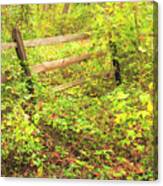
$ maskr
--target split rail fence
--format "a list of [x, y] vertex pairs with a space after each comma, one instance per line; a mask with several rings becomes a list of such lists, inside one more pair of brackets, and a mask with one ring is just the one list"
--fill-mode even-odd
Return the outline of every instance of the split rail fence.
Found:
[[[91, 37], [89, 35], [84, 33], [80, 34], [72, 34], [61, 36], [51, 37], [38, 39], [30, 40], [23, 40], [21, 34], [20, 30], [18, 28], [14, 28], [12, 32], [12, 36], [13, 42], [7, 43], [2, 43], [1, 50], [3, 51], [8, 49], [15, 48], [17, 55], [20, 60], [20, 64], [23, 70], [25, 75], [29, 77], [28, 85], [28, 89], [30, 93], [33, 93], [34, 91], [31, 78], [32, 74], [32, 73], [36, 73], [47, 72], [58, 68], [62, 68], [72, 64], [79, 63], [86, 60], [96, 57], [96, 58], [101, 57], [106, 55], [106, 53], [101, 51], [100, 52], [92, 53], [86, 53], [82, 54], [79, 56], [75, 56], [57, 60], [45, 62], [41, 64], [37, 64], [30, 67], [27, 63], [27, 55], [25, 51], [25, 47], [34, 47], [48, 45], [52, 45], [61, 43], [65, 43], [75, 41], [83, 40], [87, 40]], [[84, 81], [85, 80], [82, 79], [63, 85], [59, 85], [56, 89], [57, 91], [69, 88], [75, 86], [84, 82]], [[8, 78], [2, 75], [1, 80], [2, 83], [5, 83], [7, 79]]]

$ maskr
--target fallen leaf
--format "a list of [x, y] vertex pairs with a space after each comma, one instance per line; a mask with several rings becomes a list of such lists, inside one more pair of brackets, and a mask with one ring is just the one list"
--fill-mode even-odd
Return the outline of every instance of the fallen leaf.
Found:
[[50, 115], [50, 119], [54, 119], [53, 120], [57, 118], [58, 116], [54, 113]]
[[52, 152], [52, 157], [60, 159], [58, 158], [60, 158], [60, 154], [57, 152]]

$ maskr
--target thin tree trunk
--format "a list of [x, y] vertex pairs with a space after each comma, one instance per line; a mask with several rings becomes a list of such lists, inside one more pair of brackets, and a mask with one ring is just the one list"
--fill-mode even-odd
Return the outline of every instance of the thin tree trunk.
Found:
[[70, 4], [69, 3], [65, 3], [63, 9], [62, 14], [67, 14], [69, 10]]
[[48, 10], [50, 6], [49, 4], [45, 4], [43, 7], [44, 12], [45, 11], [49, 11]]

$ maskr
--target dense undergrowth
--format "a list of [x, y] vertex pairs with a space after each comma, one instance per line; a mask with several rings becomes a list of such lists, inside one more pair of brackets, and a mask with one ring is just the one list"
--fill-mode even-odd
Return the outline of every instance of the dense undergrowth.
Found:
[[[2, 176], [71, 178], [106, 179], [151, 180], [155, 179], [154, 141], [153, 110], [153, 50], [152, 46], [153, 38], [153, 15], [153, 3], [103, 3], [89, 5], [79, 4], [72, 4], [68, 13], [64, 14], [60, 13], [63, 7], [63, 4], [55, 5], [49, 5], [47, 8], [48, 12], [43, 11], [46, 5], [7, 6], [2, 8], [2, 41], [11, 41], [11, 30], [17, 23], [22, 32], [23, 38], [27, 39], [74, 33], [88, 32], [92, 34], [90, 41], [84, 41], [74, 42], [52, 46], [48, 46], [26, 49], [28, 58], [27, 63], [31, 65], [62, 58], [70, 56], [75, 56], [87, 52], [103, 50], [107, 51], [106, 57], [88, 60], [68, 67], [63, 69], [59, 69], [50, 72], [32, 76], [35, 90], [34, 97], [35, 101], [33, 105], [30, 101], [31, 97], [28, 92], [26, 85], [27, 77], [24, 76], [14, 49], [10, 49], [2, 53], [2, 72], [8, 74], [8, 81], [2, 85]], [[86, 77], [86, 83], [60, 92], [55, 92], [55, 86], [75, 80]], [[114, 70], [112, 66], [112, 61], [113, 57], [119, 60], [121, 67], [122, 84], [117, 87], [114, 78]], [[115, 56], [108, 43], [110, 39], [117, 44], [117, 52]], [[109, 76], [103, 76], [96, 78], [91, 78], [91, 75], [103, 72], [109, 72]], [[8, 14], [12, 18], [8, 21]], [[128, 12], [132, 16], [127, 16]], [[96, 14], [96, 18], [92, 16]]]

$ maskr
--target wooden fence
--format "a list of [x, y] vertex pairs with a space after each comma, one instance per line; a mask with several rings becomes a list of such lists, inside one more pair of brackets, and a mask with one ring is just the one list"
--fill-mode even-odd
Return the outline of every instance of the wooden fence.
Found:
[[[25, 75], [29, 77], [28, 85], [27, 86], [30, 93], [34, 92], [32, 84], [31, 75], [33, 73], [38, 73], [45, 72], [56, 69], [57, 68], [62, 68], [72, 64], [78, 63], [84, 60], [87, 60], [96, 57], [101, 57], [105, 55], [106, 55], [106, 53], [101, 51], [96, 53], [86, 53], [82, 54], [79, 56], [75, 56], [63, 59], [59, 59], [54, 61], [46, 62], [29, 67], [26, 62], [27, 60], [27, 56], [25, 51], [25, 47], [34, 47], [47, 45], [51, 45], [68, 42], [82, 40], [88, 40], [90, 36], [89, 35], [85, 33], [79, 34], [70, 34], [62, 36], [51, 37], [38, 39], [30, 40], [23, 41], [21, 34], [18, 28], [14, 28], [12, 32], [12, 34], [13, 42], [7, 43], [2, 43], [1, 50], [3, 51], [8, 49], [15, 48], [17, 55], [20, 60], [20, 64], [23, 70]], [[62, 88], [64, 87], [68, 88], [79, 84], [81, 83], [79, 82], [83, 83], [83, 78], [82, 80], [78, 80], [63, 86], [61, 84], [56, 90], [64, 89]], [[2, 75], [1, 81], [2, 83], [6, 81], [7, 79], [8, 78]]]
[[[32, 47], [48, 45], [52, 45], [60, 43], [64, 43], [74, 41], [80, 40], [89, 39], [89, 36], [90, 35], [82, 33], [84, 34], [70, 34], [62, 36], [50, 37], [38, 39], [30, 40], [23, 41], [24, 46], [27, 47]], [[17, 47], [17, 43], [15, 42], [12, 42], [8, 43], [2, 43], [2, 45], [1, 49], [4, 50], [12, 48], [16, 48]]]

